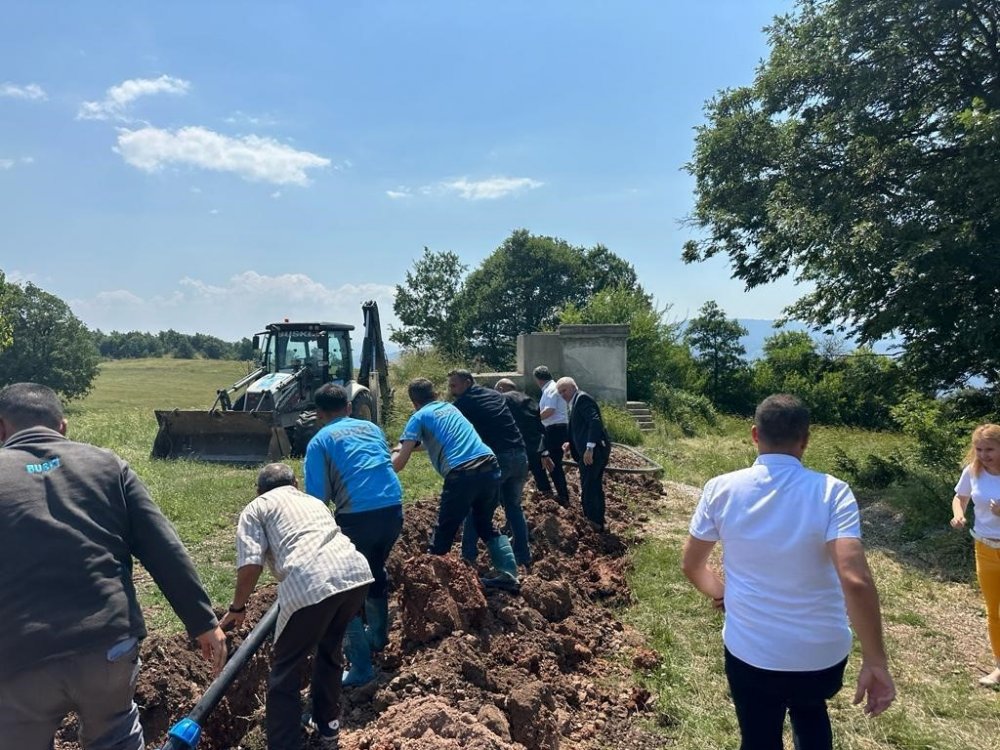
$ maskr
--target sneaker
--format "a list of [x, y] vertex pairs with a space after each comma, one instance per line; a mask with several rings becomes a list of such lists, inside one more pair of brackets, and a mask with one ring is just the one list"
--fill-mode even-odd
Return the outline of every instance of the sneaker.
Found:
[[334, 720], [324, 727], [318, 726], [309, 713], [303, 715], [302, 720], [303, 726], [309, 731], [315, 735], [316, 746], [324, 750], [339, 750], [339, 732], [340, 726], [338, 720]]

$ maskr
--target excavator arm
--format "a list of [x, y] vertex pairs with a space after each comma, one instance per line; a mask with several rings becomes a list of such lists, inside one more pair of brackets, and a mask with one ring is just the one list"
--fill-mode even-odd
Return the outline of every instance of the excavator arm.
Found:
[[393, 393], [390, 387], [387, 357], [382, 336], [378, 306], [374, 300], [369, 300], [362, 305], [365, 334], [362, 346], [359, 371], [358, 382], [368, 387], [375, 403], [372, 418], [377, 424], [384, 425], [391, 410]]

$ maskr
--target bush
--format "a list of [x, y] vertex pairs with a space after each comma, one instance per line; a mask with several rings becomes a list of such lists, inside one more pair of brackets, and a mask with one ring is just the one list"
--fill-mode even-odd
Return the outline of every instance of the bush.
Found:
[[860, 460], [855, 459], [838, 447], [834, 453], [834, 461], [838, 475], [842, 476], [853, 486], [857, 488], [874, 489], [883, 489], [906, 478], [908, 474], [905, 457], [900, 452], [894, 452], [887, 458], [874, 453], [870, 453]]
[[652, 407], [666, 420], [677, 424], [685, 436], [693, 436], [703, 429], [716, 426], [718, 422], [718, 413], [708, 398], [702, 395], [675, 388], [662, 383], [656, 383], [653, 389]]
[[634, 446], [643, 444], [643, 436], [638, 424], [629, 412], [622, 408], [611, 404], [602, 404], [601, 410], [604, 423], [612, 441]]

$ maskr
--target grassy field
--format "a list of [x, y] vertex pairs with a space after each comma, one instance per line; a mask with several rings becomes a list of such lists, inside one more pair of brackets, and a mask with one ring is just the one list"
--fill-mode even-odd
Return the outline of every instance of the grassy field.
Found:
[[[870, 557], [882, 594], [892, 664], [900, 694], [899, 703], [883, 717], [869, 721], [849, 702], [852, 689], [846, 688], [831, 704], [838, 749], [964, 750], [993, 746], [1000, 737], [999, 694], [974, 687], [975, 679], [986, 671], [990, 661], [981, 604], [972, 573], [967, 537], [945, 531], [917, 540], [902, 537], [898, 516], [875, 496], [863, 497], [865, 528]], [[688, 438], [666, 425], [647, 440], [642, 449], [664, 465], [674, 484], [649, 512], [652, 518], [650, 539], [634, 551], [633, 587], [636, 603], [620, 615], [648, 636], [664, 657], [660, 667], [637, 677], [659, 696], [653, 725], [665, 736], [665, 746], [696, 750], [737, 748], [735, 723], [721, 670], [721, 620], [679, 574], [679, 552], [695, 497], [693, 489], [714, 474], [745, 466], [753, 460], [748, 421], [726, 418], [712, 434]], [[243, 365], [231, 362], [142, 360], [106, 363], [91, 395], [70, 409], [70, 437], [109, 447], [129, 461], [146, 483], [189, 547], [215, 603], [225, 605], [232, 594], [235, 520], [242, 506], [254, 496], [255, 470], [148, 459], [155, 430], [154, 408], [209, 408], [216, 390], [246, 373]], [[837, 447], [857, 459], [872, 451], [886, 455], [903, 445], [900, 436], [822, 427], [815, 429], [805, 463], [816, 469], [833, 471]], [[440, 484], [423, 454], [401, 476], [407, 501], [435, 493]], [[151, 581], [140, 581], [141, 596], [153, 628], [176, 631], [180, 627]], [[405, 415], [404, 406], [389, 427], [390, 437], [395, 438]], [[856, 655], [848, 670], [848, 684], [856, 677]]]

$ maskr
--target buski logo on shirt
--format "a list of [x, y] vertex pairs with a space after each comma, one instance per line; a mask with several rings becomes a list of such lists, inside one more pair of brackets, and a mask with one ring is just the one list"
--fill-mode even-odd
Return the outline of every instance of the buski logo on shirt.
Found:
[[38, 474], [48, 472], [61, 466], [61, 462], [59, 457], [54, 457], [46, 461], [39, 463], [26, 464], [26, 471], [30, 474]]

